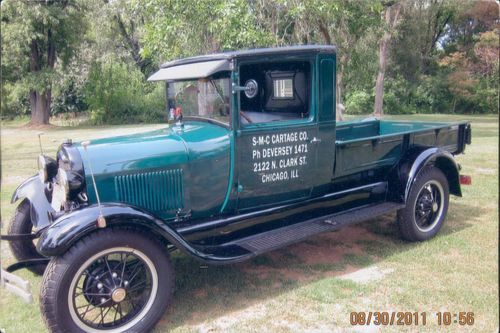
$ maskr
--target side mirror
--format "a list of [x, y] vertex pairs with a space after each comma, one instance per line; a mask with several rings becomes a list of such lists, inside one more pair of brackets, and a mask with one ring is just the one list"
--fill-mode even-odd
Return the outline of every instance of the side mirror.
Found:
[[233, 83], [232, 89], [232, 93], [235, 94], [239, 91], [244, 91], [247, 98], [252, 98], [256, 96], [258, 92], [258, 83], [253, 79], [251, 79], [246, 81], [245, 86], [237, 86], [237, 85]]

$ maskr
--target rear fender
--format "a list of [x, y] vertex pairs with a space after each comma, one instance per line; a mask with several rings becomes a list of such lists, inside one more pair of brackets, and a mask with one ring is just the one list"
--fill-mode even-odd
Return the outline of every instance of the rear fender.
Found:
[[412, 186], [421, 170], [428, 166], [434, 166], [441, 170], [447, 179], [449, 184], [450, 194], [462, 197], [461, 188], [459, 178], [459, 173], [460, 167], [456, 162], [452, 154], [439, 148], [417, 148], [410, 151], [391, 172], [388, 179], [389, 185], [389, 199], [398, 202], [406, 203]]
[[107, 227], [133, 227], [141, 229], [160, 237], [163, 240], [168, 242], [187, 254], [192, 256], [202, 261], [214, 264], [224, 263], [237, 258], [223, 257], [219, 257], [211, 254], [207, 254], [197, 249], [172, 228], [164, 221], [158, 218], [146, 211], [136, 207], [118, 203], [107, 203], [101, 205], [101, 210], [96, 204], [73, 212], [61, 217], [43, 231], [37, 244], [37, 251], [41, 254], [48, 257], [61, 255], [67, 251], [73, 244], [87, 235], [98, 230], [97, 221], [101, 211], [106, 220]]

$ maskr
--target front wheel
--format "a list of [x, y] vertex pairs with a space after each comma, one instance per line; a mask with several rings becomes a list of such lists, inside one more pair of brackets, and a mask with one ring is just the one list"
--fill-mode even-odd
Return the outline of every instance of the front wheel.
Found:
[[168, 254], [160, 243], [137, 231], [105, 229], [90, 235], [78, 242], [63, 255], [52, 259], [48, 266], [43, 279], [40, 296], [41, 311], [46, 324], [51, 332], [147, 332], [155, 325], [171, 302], [173, 287], [173, 271]]
[[407, 200], [406, 207], [398, 211], [398, 224], [403, 238], [409, 241], [421, 241], [429, 239], [435, 236], [442, 226], [446, 217], [449, 201], [449, 187], [447, 179], [441, 171], [434, 167], [427, 167], [420, 172], [411, 189]]

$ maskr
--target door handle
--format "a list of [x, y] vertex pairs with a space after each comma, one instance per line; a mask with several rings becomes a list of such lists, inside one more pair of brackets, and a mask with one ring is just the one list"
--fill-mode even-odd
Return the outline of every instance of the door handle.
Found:
[[310, 140], [310, 143], [315, 143], [313, 144], [317, 143], [320, 143], [322, 140], [318, 138], [314, 137], [314, 138]]

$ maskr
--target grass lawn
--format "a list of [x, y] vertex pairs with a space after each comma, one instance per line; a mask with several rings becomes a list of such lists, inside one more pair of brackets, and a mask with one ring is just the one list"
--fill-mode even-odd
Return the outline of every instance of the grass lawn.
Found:
[[[447, 221], [438, 236], [428, 242], [411, 244], [400, 240], [394, 221], [396, 216], [386, 216], [336, 232], [322, 235], [284, 249], [278, 250], [243, 263], [225, 267], [200, 267], [198, 261], [179, 254], [172, 255], [176, 272], [176, 289], [173, 303], [154, 332], [289, 332], [362, 331], [362, 327], [351, 327], [349, 320], [351, 311], [418, 311], [427, 313], [427, 326], [382, 327], [383, 331], [435, 332], [436, 330], [452, 332], [493, 332], [498, 330], [498, 152], [499, 132], [497, 116], [464, 116], [421, 115], [390, 118], [437, 121], [472, 120], [473, 144], [467, 147], [466, 154], [457, 157], [463, 173], [472, 175], [473, 186], [463, 187], [463, 198], [451, 197]], [[36, 172], [38, 151], [37, 131], [20, 127], [16, 124], [4, 124], [1, 135], [2, 171], [1, 205], [2, 233], [6, 233], [6, 225], [15, 209], [10, 203], [11, 194], [22, 180]], [[27, 305], [4, 289], [0, 289], [0, 328], [5, 328], [7, 333], [22, 332], [46, 332], [37, 305], [41, 278], [20, 270], [19, 275], [31, 281], [36, 303]], [[62, 128], [47, 129], [43, 139], [45, 152], [52, 156], [63, 139], [81, 140], [147, 130], [161, 125], [125, 126]], [[474, 312], [474, 326], [460, 327], [452, 322], [450, 327], [438, 327], [435, 315], [437, 311]], [[375, 266], [386, 273], [381, 279], [363, 284], [342, 278], [340, 276]], [[13, 262], [7, 245], [4, 241], [1, 245], [2, 266]], [[371, 327], [375, 332], [380, 328]]]

